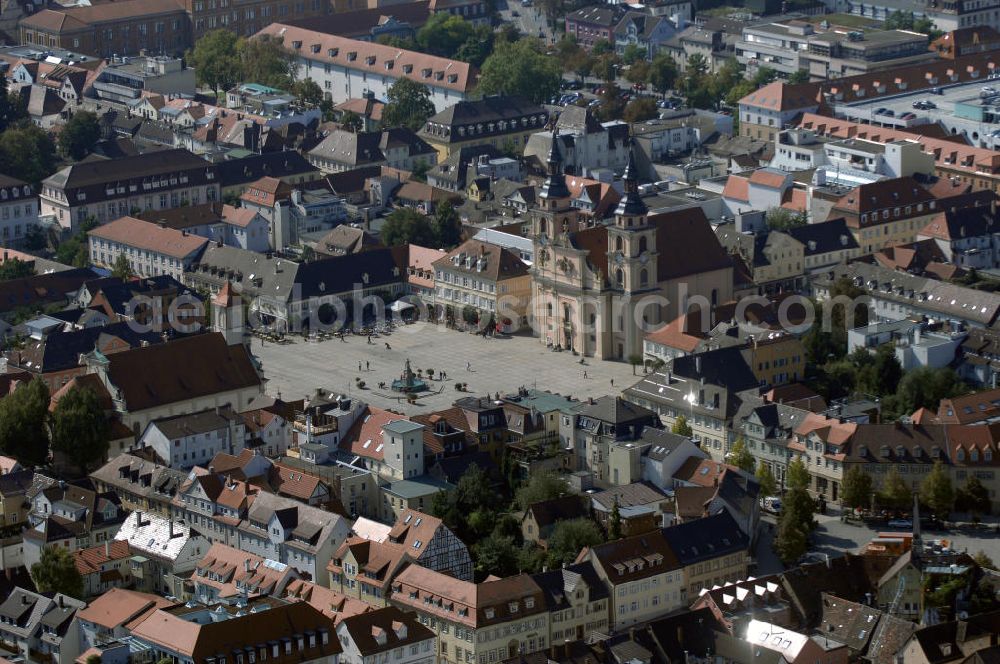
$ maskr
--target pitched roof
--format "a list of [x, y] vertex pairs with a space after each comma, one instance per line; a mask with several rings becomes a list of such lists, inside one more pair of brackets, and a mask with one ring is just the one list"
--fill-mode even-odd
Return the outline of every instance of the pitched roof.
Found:
[[94, 546], [73, 551], [73, 557], [77, 570], [83, 575], [100, 572], [102, 565], [115, 560], [120, 560], [132, 556], [129, 543], [125, 541], [117, 540]]
[[286, 49], [301, 50], [300, 57], [378, 76], [406, 77], [417, 82], [464, 93], [475, 84], [475, 69], [467, 63], [376, 43], [354, 40], [280, 23], [273, 23], [256, 34], [282, 38]]
[[[157, 595], [120, 588], [113, 588], [92, 600], [86, 608], [80, 610], [77, 615], [80, 620], [95, 624], [104, 629], [109, 630], [120, 628], [133, 621], [142, 620], [157, 609], [174, 606], [173, 602]], [[127, 550], [127, 542], [114, 542], [115, 546], [124, 544]]]
[[199, 397], [261, 385], [261, 379], [246, 348], [241, 344], [229, 345], [220, 333], [207, 333], [181, 339], [165, 344], [147, 346], [114, 353], [107, 357], [108, 364], [107, 373], [111, 384], [119, 390], [128, 410], [133, 412]]
[[624, 538], [592, 547], [590, 552], [604, 571], [605, 576], [613, 586], [665, 573], [671, 570], [681, 569], [682, 565], [663, 533], [662, 528], [648, 533]]
[[[462, 272], [495, 282], [528, 275], [528, 267], [516, 253], [504, 247], [474, 239], [470, 239], [442, 257], [434, 261], [433, 265], [438, 269], [445, 268], [450, 271]], [[465, 257], [468, 262], [460, 260]]]
[[723, 511], [714, 515], [662, 529], [663, 536], [679, 561], [684, 566], [738, 552], [747, 550], [750, 543], [748, 538], [728, 511]]
[[395, 606], [388, 606], [343, 619], [338, 626], [338, 630], [346, 630], [362, 656], [367, 657], [413, 644], [435, 639], [435, 634], [418, 620], [415, 613], [405, 613]]
[[339, 444], [341, 449], [355, 455], [379, 460], [383, 459], [383, 428], [391, 422], [402, 420], [408, 420], [408, 418], [396, 412], [367, 405], [364, 415], [360, 416], [342, 438]]
[[182, 14], [184, 9], [182, 4], [174, 0], [122, 0], [114, 2], [101, 3], [90, 6], [77, 6], [59, 11], [47, 10], [43, 11], [62, 15], [62, 19], [47, 14], [33, 22], [34, 16], [26, 18], [27, 26], [61, 34], [81, 30], [91, 26], [142, 17], [152, 17], [167, 14]]
[[739, 100], [738, 104], [774, 111], [782, 111], [803, 110], [818, 107], [819, 103], [817, 99], [818, 94], [817, 87], [812, 84], [804, 84], [792, 85], [779, 80], [757, 89]]

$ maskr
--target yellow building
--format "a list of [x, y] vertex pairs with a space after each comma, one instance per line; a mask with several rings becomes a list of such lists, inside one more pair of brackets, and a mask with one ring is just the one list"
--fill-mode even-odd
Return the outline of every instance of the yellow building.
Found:
[[698, 598], [700, 590], [747, 578], [750, 541], [727, 510], [714, 515], [662, 529], [663, 536], [682, 568], [683, 582], [681, 593], [685, 607]]
[[599, 545], [585, 551], [585, 559], [592, 563], [598, 575], [607, 586], [610, 594], [609, 630], [619, 631], [629, 626], [655, 618], [676, 609], [687, 606], [689, 602], [685, 601], [681, 566], [676, 556], [664, 537], [662, 529], [645, 534], [629, 537]]
[[488, 96], [476, 101], [460, 101], [429, 118], [422, 129], [418, 130], [418, 136], [434, 147], [438, 154], [438, 163], [443, 162], [454, 152], [464, 147], [488, 145], [503, 151], [510, 149], [520, 155], [531, 134], [544, 128], [548, 120], [548, 112], [540, 106], [518, 97]]
[[516, 253], [503, 247], [473, 239], [467, 241], [434, 263], [437, 312], [438, 318], [470, 323], [493, 319], [503, 332], [515, 332], [524, 322], [531, 293], [531, 279], [527, 266]]
[[330, 573], [330, 589], [347, 596], [358, 599], [376, 607], [387, 606], [390, 581], [402, 567], [409, 564], [412, 560], [402, 545], [388, 541], [380, 542], [371, 541], [360, 537], [352, 537], [344, 542], [327, 565], [327, 569]]
[[748, 362], [754, 374], [761, 383], [773, 386], [778, 386], [799, 381], [804, 377], [806, 361], [805, 348], [799, 339], [791, 335], [780, 334], [770, 338], [752, 338], [749, 345], [749, 355]]

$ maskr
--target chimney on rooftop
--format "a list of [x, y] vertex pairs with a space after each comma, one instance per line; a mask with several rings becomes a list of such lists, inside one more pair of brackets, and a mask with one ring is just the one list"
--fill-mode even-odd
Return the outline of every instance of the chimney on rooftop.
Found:
[[111, 544], [110, 540], [106, 540], [105, 543], [105, 554], [108, 559], [110, 559], [111, 555]]

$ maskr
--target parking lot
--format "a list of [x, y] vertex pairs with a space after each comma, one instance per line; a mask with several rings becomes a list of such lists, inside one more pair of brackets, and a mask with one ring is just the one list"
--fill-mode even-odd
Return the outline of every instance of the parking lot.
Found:
[[[887, 98], [883, 97], [868, 101], [836, 106], [837, 115], [858, 121], [886, 126], [904, 130], [912, 126], [929, 123], [938, 123], [954, 134], [961, 134], [973, 145], [994, 148], [1000, 147], [1000, 123], [982, 122], [955, 116], [955, 104], [960, 103], [979, 103], [982, 87], [991, 87], [1000, 92], [1000, 79], [995, 77], [958, 85], [939, 87], [940, 95], [926, 90]], [[913, 104], [919, 101], [929, 101], [936, 106], [932, 109], [914, 109]], [[904, 113], [914, 113], [917, 117], [909, 122], [899, 119]], [[892, 111], [893, 116], [875, 113], [882, 108]], [[996, 108], [1000, 103], [1000, 95], [998, 93], [996, 103], [989, 104]]]
[[[628, 364], [588, 359], [584, 365], [572, 353], [551, 351], [536, 338], [527, 336], [487, 338], [430, 324], [415, 324], [398, 329], [389, 336], [374, 338], [370, 345], [366, 337], [352, 336], [342, 342], [335, 338], [318, 342], [295, 338], [294, 343], [279, 345], [253, 338], [252, 350], [262, 364], [269, 394], [295, 400], [314, 392], [316, 388], [352, 395], [378, 407], [389, 408], [409, 414], [447, 408], [459, 397], [512, 392], [521, 386], [541, 388], [582, 399], [616, 393], [637, 380]], [[416, 404], [410, 405], [402, 395], [377, 387], [380, 382], [389, 383], [400, 376], [408, 358], [414, 371], [433, 369], [435, 378], [429, 381], [430, 391], [422, 393]], [[467, 392], [456, 391], [455, 383], [468, 383]], [[365, 382], [364, 390], [357, 387], [357, 377]], [[442, 370], [448, 375], [446, 379], [438, 379]]]
[[[880, 532], [911, 532], [907, 529], [886, 527], [873, 528], [861, 523], [843, 523], [839, 515], [831, 510], [830, 514], [816, 516], [819, 526], [813, 534], [810, 552], [816, 558], [820, 559], [825, 556], [838, 557], [848, 552], [856, 553]], [[995, 561], [1000, 561], [1000, 537], [994, 525], [978, 534], [953, 530], [921, 532], [924, 539], [946, 539], [952, 549], [968, 552], [971, 556], [981, 550]], [[774, 553], [771, 544], [776, 530], [775, 517], [764, 514], [756, 554], [758, 574], [782, 572], [783, 566]]]

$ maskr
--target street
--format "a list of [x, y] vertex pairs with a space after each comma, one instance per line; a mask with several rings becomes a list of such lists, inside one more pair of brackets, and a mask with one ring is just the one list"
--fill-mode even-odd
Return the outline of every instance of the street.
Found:
[[497, 4], [497, 10], [502, 20], [515, 26], [522, 34], [539, 38], [551, 46], [555, 41], [551, 28], [542, 13], [541, 9], [535, 6], [524, 6], [516, 0], [499, 0]]

